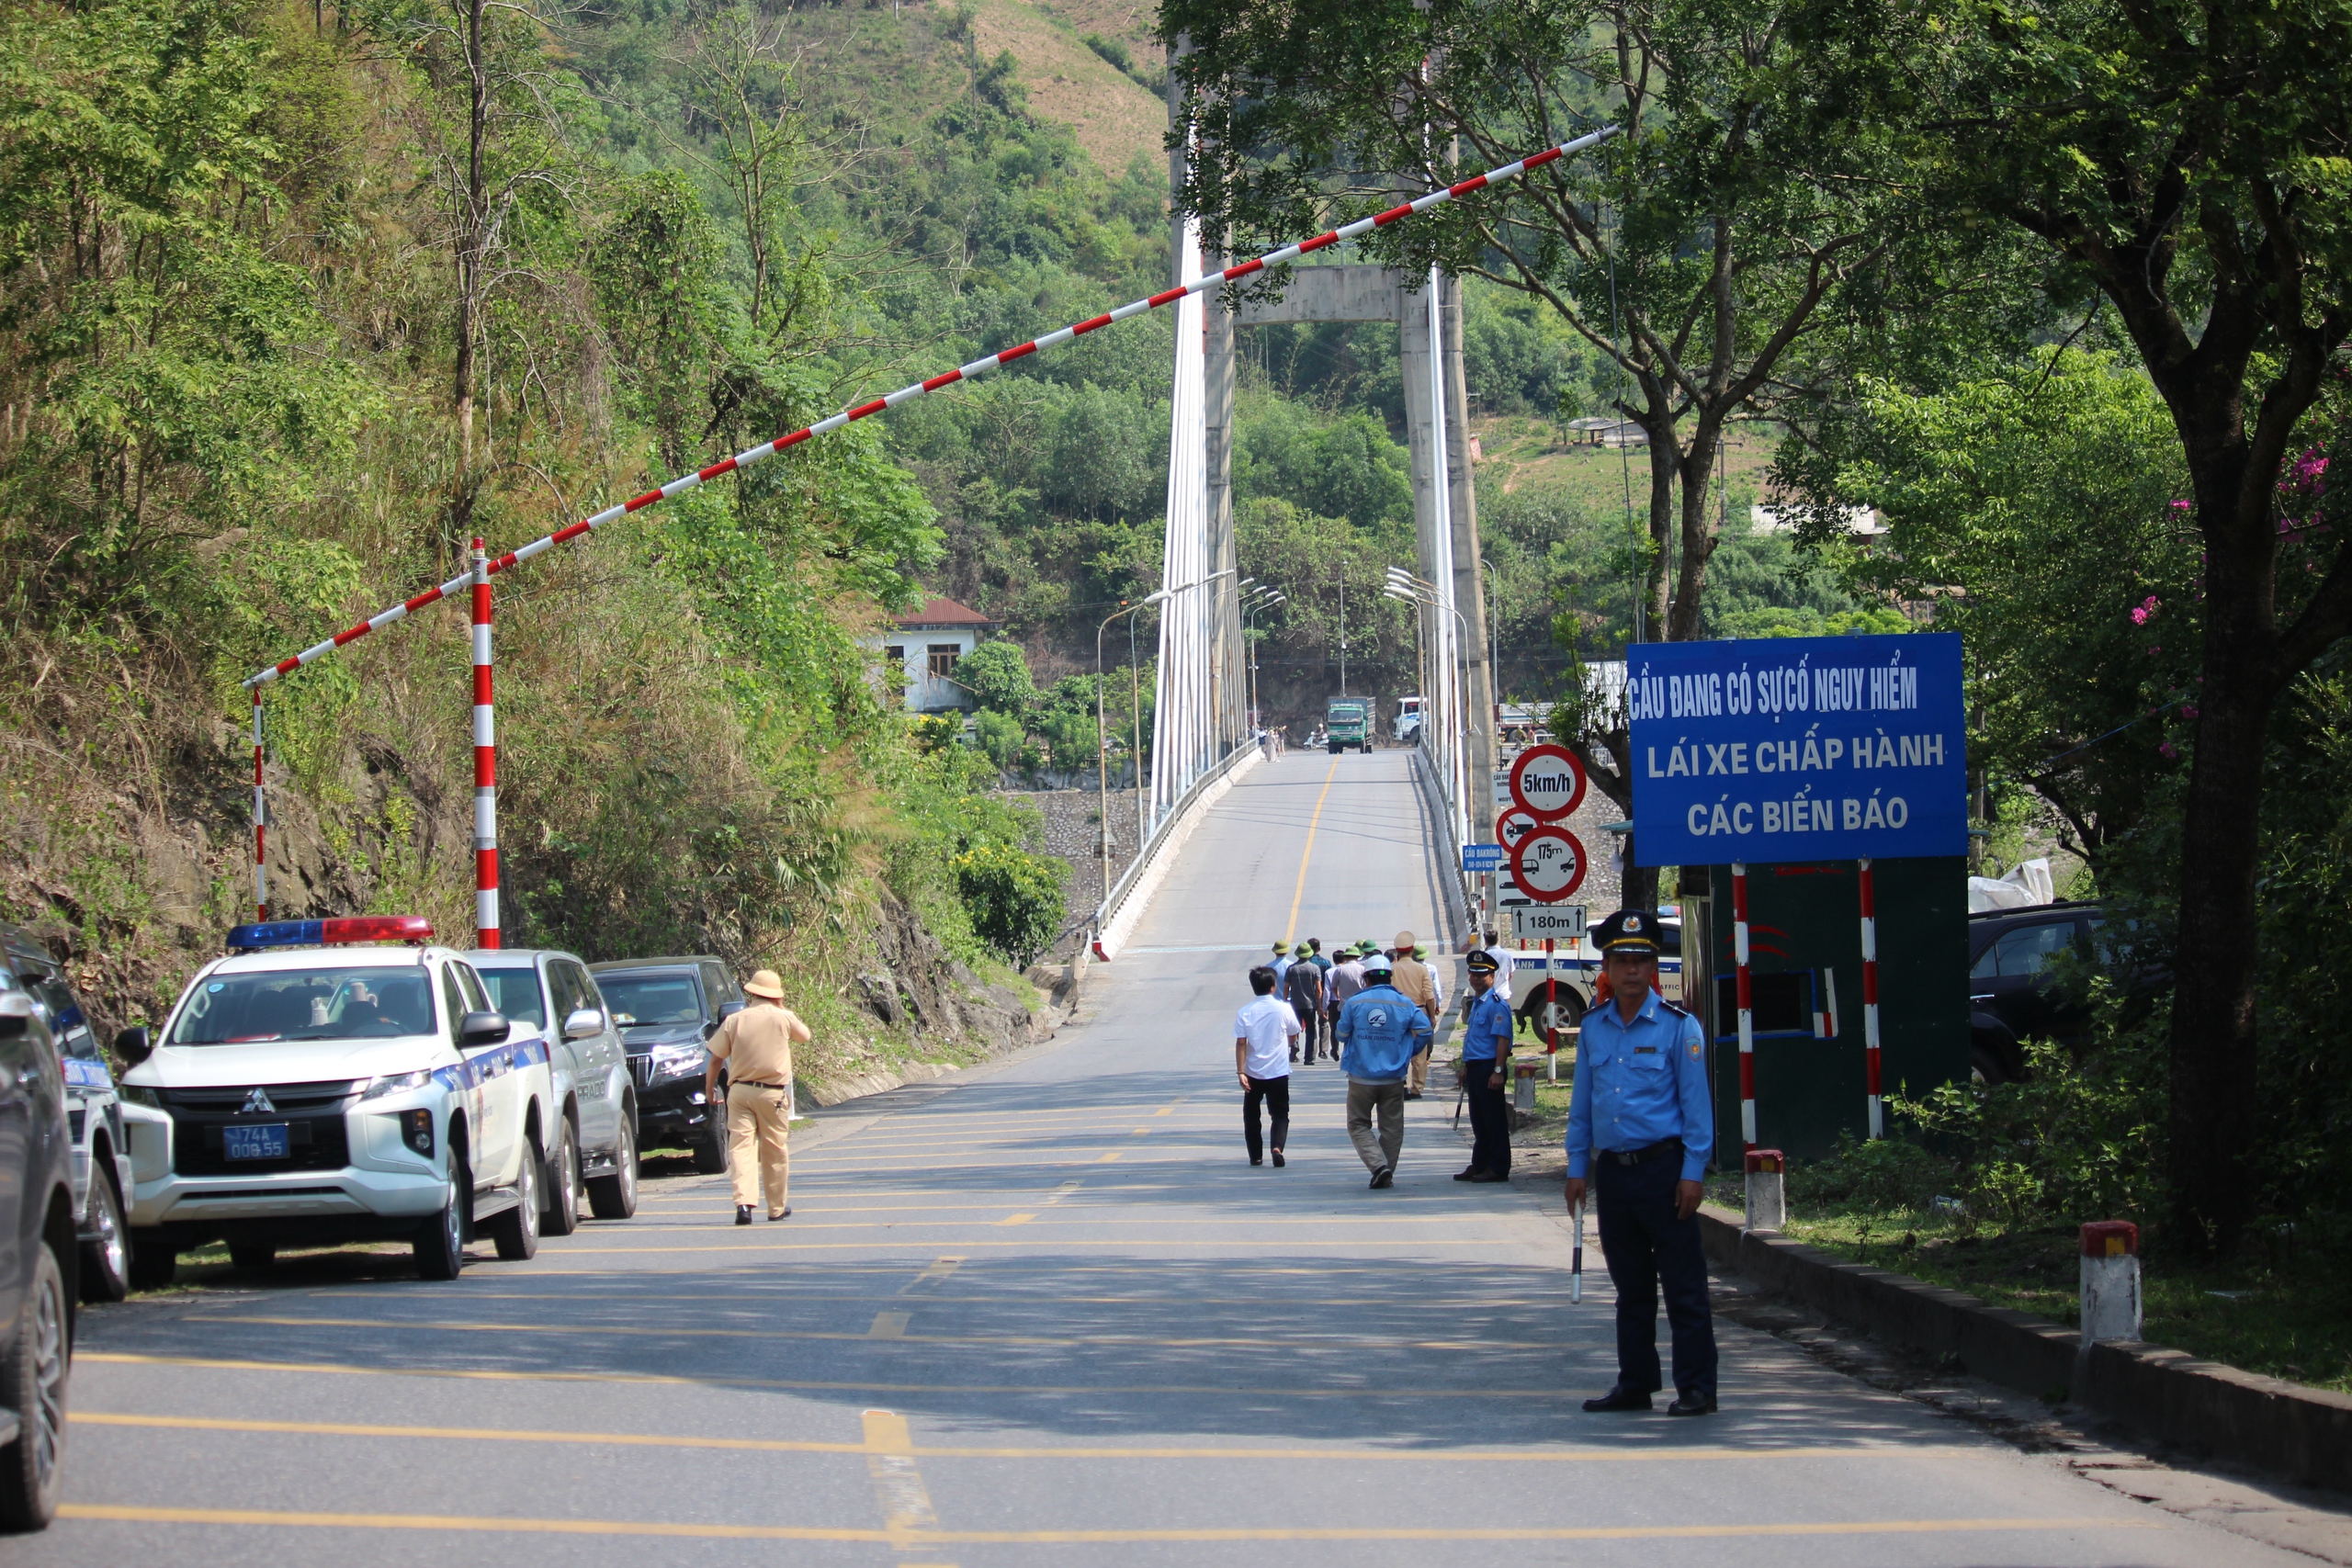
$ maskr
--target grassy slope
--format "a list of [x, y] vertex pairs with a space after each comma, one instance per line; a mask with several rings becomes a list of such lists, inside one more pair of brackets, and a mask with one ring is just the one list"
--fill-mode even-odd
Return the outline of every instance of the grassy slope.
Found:
[[1026, 91], [1029, 109], [1040, 118], [1069, 125], [1086, 155], [1107, 175], [1120, 176], [1138, 155], [1151, 162], [1164, 157], [1165, 105], [1080, 42], [1080, 32], [1103, 30], [1083, 23], [1093, 6], [1057, 7], [1053, 13], [1026, 0], [979, 0], [973, 17], [974, 34], [984, 60], [1008, 50], [1019, 63], [1018, 79]]

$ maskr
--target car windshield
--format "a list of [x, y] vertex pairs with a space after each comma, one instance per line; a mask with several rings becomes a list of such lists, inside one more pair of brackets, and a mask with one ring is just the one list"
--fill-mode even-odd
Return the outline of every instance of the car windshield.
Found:
[[596, 981], [611, 1009], [615, 1024], [625, 1028], [665, 1024], [701, 1022], [703, 1015], [699, 990], [694, 976], [684, 972], [633, 974], [599, 973]]
[[514, 1024], [544, 1027], [547, 1020], [537, 970], [532, 967], [488, 967], [477, 962], [474, 966], [488, 991], [492, 1008]]
[[315, 969], [217, 975], [198, 985], [182, 1008], [166, 1044], [202, 1045], [290, 1040], [385, 1038], [434, 1033], [435, 1024], [426, 975], [422, 966], [358, 967], [322, 964]]

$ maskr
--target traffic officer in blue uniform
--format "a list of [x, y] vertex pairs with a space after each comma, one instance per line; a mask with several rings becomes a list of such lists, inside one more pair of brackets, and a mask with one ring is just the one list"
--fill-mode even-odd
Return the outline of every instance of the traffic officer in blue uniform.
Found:
[[1664, 1000], [1656, 989], [1662, 926], [1651, 910], [1620, 910], [1597, 933], [1607, 995], [1582, 1016], [1567, 1128], [1566, 1199], [1572, 1211], [1593, 1188], [1600, 1241], [1617, 1296], [1618, 1378], [1611, 1392], [1584, 1403], [1587, 1412], [1647, 1410], [1662, 1382], [1656, 1340], [1657, 1299], [1662, 1285], [1671, 1332], [1675, 1396], [1668, 1416], [1703, 1416], [1716, 1410], [1717, 1367], [1704, 1259], [1695, 1217], [1713, 1133], [1702, 1026], [1694, 1016]]
[[1465, 956], [1469, 992], [1465, 1012], [1461, 1077], [1473, 1128], [1473, 1151], [1468, 1168], [1455, 1176], [1456, 1180], [1484, 1183], [1507, 1182], [1510, 1168], [1510, 1115], [1505, 1097], [1515, 1021], [1507, 994], [1497, 987], [1495, 980], [1500, 966], [1492, 952], [1476, 948]]

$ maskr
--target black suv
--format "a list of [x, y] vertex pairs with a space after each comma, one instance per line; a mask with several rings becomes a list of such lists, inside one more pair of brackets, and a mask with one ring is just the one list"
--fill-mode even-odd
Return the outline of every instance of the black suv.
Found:
[[2073, 1044], [2080, 1040], [2088, 1016], [2084, 1001], [2063, 992], [2052, 969], [2052, 961], [2067, 952], [2088, 961], [2096, 956], [2095, 937], [2102, 922], [2102, 910], [2095, 904], [2060, 902], [2048, 905], [1985, 911], [1969, 916], [1972, 1064], [1976, 1077], [1992, 1084], [2013, 1080], [2024, 1074], [2021, 1041], [2039, 1037]]
[[639, 1146], [684, 1148], [692, 1153], [697, 1172], [725, 1172], [729, 1162], [723, 1096], [716, 1104], [707, 1102], [704, 1081], [707, 1055], [704, 1045], [724, 1019], [744, 1009], [745, 999], [721, 959], [699, 955], [605, 962], [589, 965], [621, 1032], [636, 1092]]
[[68, 1123], [61, 1043], [51, 1032], [42, 997], [10, 972], [0, 972], [0, 1530], [40, 1529], [49, 1523], [58, 1507], [79, 1260], [74, 1193], [73, 1144]]

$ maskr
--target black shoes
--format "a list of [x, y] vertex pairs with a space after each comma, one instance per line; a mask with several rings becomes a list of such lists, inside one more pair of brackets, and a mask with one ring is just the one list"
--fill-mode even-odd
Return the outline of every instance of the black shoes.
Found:
[[1249, 1163], [1253, 1168], [1261, 1167], [1263, 1163], [1262, 1157], [1259, 1158], [1251, 1158]]
[[1421, 1092], [1408, 1090], [1403, 1097], [1406, 1100], [1419, 1100], [1424, 1097]]
[[1285, 1161], [1283, 1154], [1281, 1150], [1277, 1149], [1272, 1152], [1272, 1162], [1274, 1168], [1280, 1168], [1285, 1167]]
[[1376, 1190], [1393, 1187], [1394, 1168], [1384, 1168], [1373, 1175], [1369, 1183], [1370, 1188]]
[[1680, 1393], [1668, 1407], [1666, 1413], [1668, 1416], [1694, 1416], [1713, 1414], [1717, 1409], [1716, 1398], [1711, 1394]]
[[753, 1208], [749, 1205], [738, 1205], [736, 1209], [735, 1222], [736, 1225], [751, 1225], [753, 1222]]
[[1653, 1399], [1649, 1393], [1624, 1388], [1621, 1385], [1611, 1389], [1607, 1394], [1583, 1401], [1583, 1409], [1588, 1413], [1609, 1413], [1649, 1410], [1653, 1408]]
[[771, 1222], [779, 1221], [789, 1217], [793, 1211], [787, 1206], [780, 1212], [767, 1216]]
[[1493, 1172], [1479, 1172], [1466, 1179], [1472, 1182], [1483, 1184], [1508, 1183], [1509, 1179], [1508, 1174]]
[[1453, 1179], [1456, 1181], [1470, 1181], [1478, 1179], [1483, 1173], [1476, 1168], [1466, 1168], [1453, 1176]]

